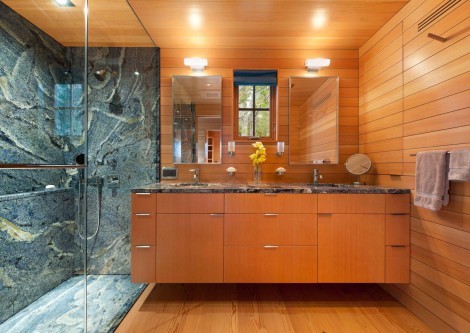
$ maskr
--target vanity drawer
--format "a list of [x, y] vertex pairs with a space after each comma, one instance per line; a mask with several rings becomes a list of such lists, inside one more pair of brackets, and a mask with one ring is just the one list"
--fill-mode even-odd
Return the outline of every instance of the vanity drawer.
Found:
[[409, 214], [410, 212], [410, 194], [406, 193], [407, 194], [390, 194], [386, 195], [386, 213], [389, 214]]
[[264, 245], [268, 244], [281, 245], [316, 245], [317, 241], [317, 214], [276, 214], [270, 213], [268, 214], [226, 214], [224, 224], [224, 245]]
[[385, 283], [410, 283], [410, 246], [386, 246], [386, 260], [385, 279]]
[[410, 219], [409, 215], [386, 215], [386, 245], [409, 245], [410, 241]]
[[131, 221], [131, 245], [155, 245], [156, 231], [156, 215], [149, 213], [138, 213], [132, 214]]
[[155, 282], [156, 264], [156, 255], [155, 246], [143, 245], [137, 246], [131, 246], [131, 281], [135, 283], [139, 282], [143, 282], [148, 283]]
[[303, 194], [269, 193], [250, 193], [246, 194], [242, 193], [227, 193], [225, 196], [225, 213], [300, 213], [316, 213], [317, 209], [317, 194]]
[[224, 246], [224, 283], [311, 283], [317, 281], [317, 246], [297, 246], [293, 247], [289, 246], [270, 247], [256, 246]]
[[194, 213], [198, 214], [203, 213], [224, 213], [224, 193], [157, 193], [158, 213], [177, 213], [179, 214]]
[[156, 213], [157, 203], [157, 199], [156, 201], [157, 195], [154, 193], [131, 193], [131, 213]]
[[353, 214], [357, 213], [378, 214], [385, 214], [385, 194], [318, 194], [318, 213], [336, 213]]

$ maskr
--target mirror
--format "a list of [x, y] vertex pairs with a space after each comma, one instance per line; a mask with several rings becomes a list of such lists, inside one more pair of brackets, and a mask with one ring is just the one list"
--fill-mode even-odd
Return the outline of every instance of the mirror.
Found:
[[221, 164], [221, 131], [222, 119], [221, 114], [222, 110], [221, 93], [222, 80], [220, 76], [173, 76], [172, 82], [173, 102], [173, 163], [178, 164], [188, 163], [207, 164]]
[[338, 113], [339, 77], [291, 77], [289, 80], [289, 164], [338, 164]]
[[345, 164], [345, 166], [348, 172], [355, 175], [360, 175], [364, 174], [370, 170], [372, 164], [370, 159], [367, 155], [361, 154], [355, 154], [350, 156], [347, 160]]

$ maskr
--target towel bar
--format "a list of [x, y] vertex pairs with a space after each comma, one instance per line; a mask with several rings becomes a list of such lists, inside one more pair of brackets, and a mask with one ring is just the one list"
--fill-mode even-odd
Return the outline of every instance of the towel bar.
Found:
[[[408, 156], [416, 156], [416, 152], [415, 154], [411, 154]], [[447, 154], [450, 154], [450, 152], [447, 152]]]

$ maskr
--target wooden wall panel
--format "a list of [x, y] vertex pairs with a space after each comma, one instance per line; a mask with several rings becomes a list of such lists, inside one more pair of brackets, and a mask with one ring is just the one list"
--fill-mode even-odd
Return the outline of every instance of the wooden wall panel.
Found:
[[[233, 73], [233, 69], [278, 69], [278, 140], [286, 143], [284, 156], [276, 156], [276, 143], [266, 143], [268, 160], [262, 165], [262, 181], [273, 182], [312, 182], [313, 168], [318, 168], [323, 176], [323, 182], [351, 182], [357, 179], [346, 173], [342, 164], [352, 154], [358, 152], [359, 137], [358, 132], [359, 88], [358, 84], [359, 68], [357, 51], [345, 50], [322, 50], [315, 52], [308, 50], [286, 50], [206, 49], [169, 49], [161, 48], [161, 166], [172, 166], [172, 111], [171, 76], [176, 75], [192, 75], [191, 71], [183, 65], [183, 57], [207, 57], [209, 64], [203, 75], [221, 75], [223, 79], [222, 105], [223, 103], [222, 160], [222, 165], [199, 165], [201, 181], [226, 182], [246, 182], [252, 180], [253, 168], [248, 157], [253, 151], [250, 143], [237, 143], [235, 157], [229, 157], [227, 153], [227, 142], [232, 140]], [[288, 122], [289, 104], [289, 76], [309, 76], [304, 65], [305, 59], [314, 56], [331, 58], [331, 65], [318, 73], [319, 76], [339, 76], [339, 165], [288, 165], [289, 155], [289, 139]], [[179, 165], [179, 181], [191, 181], [192, 173], [188, 171], [196, 165]], [[287, 173], [281, 177], [275, 176], [275, 169], [281, 166], [287, 168]], [[238, 170], [234, 177], [228, 176], [225, 169], [232, 165]]]
[[[359, 82], [360, 104], [359, 115], [360, 151], [369, 155], [376, 166], [364, 179], [380, 185], [391, 185], [414, 189], [415, 173], [415, 154], [421, 150], [470, 148], [470, 34], [469, 1], [463, 1], [418, 33], [418, 23], [446, 2], [441, 0], [413, 0], [359, 50], [360, 75]], [[440, 332], [470, 332], [470, 194], [470, 183], [451, 182], [449, 205], [438, 212], [412, 206], [411, 215], [411, 284], [383, 287], [412, 311]], [[395, 59], [391, 61], [380, 49], [387, 45], [390, 51], [397, 40], [401, 41], [400, 72]], [[427, 38], [429, 32], [446, 37], [448, 41], [443, 43]], [[397, 27], [401, 27], [401, 35], [397, 35]], [[400, 81], [401, 85], [397, 86], [390, 83]]]

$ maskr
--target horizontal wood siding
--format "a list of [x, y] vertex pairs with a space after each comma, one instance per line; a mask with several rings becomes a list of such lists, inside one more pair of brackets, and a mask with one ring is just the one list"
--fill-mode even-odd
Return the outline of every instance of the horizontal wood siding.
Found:
[[[359, 110], [359, 129], [360, 151], [371, 156], [374, 166], [373, 172], [362, 179], [378, 184], [414, 188], [415, 174], [415, 152], [428, 150], [470, 148], [470, 29], [470, 1], [463, 1], [420, 32], [416, 31], [418, 23], [446, 2], [435, 0], [413, 0], [405, 7], [360, 49]], [[412, 206], [411, 215], [411, 283], [383, 286], [387, 290], [412, 311], [440, 332], [470, 332], [470, 183], [451, 182], [449, 205], [436, 212]], [[443, 43], [427, 38], [428, 32], [448, 38], [447, 42]]]
[[[227, 142], [232, 140], [233, 126], [233, 69], [278, 69], [278, 91], [277, 140], [286, 142], [285, 155], [276, 156], [276, 143], [266, 143], [268, 160], [262, 165], [262, 181], [273, 182], [311, 182], [314, 165], [288, 165], [289, 157], [289, 132], [288, 128], [289, 98], [289, 76], [308, 76], [304, 63], [306, 58], [317, 57], [331, 58], [331, 65], [318, 73], [319, 76], [339, 76], [339, 164], [314, 166], [319, 169], [325, 182], [350, 182], [356, 180], [353, 176], [347, 174], [342, 164], [350, 155], [358, 152], [358, 93], [358, 50], [322, 50], [318, 51], [306, 50], [220, 49], [169, 49], [161, 48], [161, 166], [172, 166], [172, 93], [171, 84], [173, 75], [192, 75], [191, 71], [183, 65], [183, 57], [207, 57], [209, 64], [203, 75], [222, 75], [222, 113], [223, 117], [222, 140], [222, 165], [199, 165], [201, 181], [228, 182], [247, 182], [253, 178], [253, 168], [248, 157], [254, 150], [249, 143], [237, 143], [235, 157], [229, 157], [227, 153]], [[179, 181], [189, 181], [193, 178], [190, 170], [195, 165], [178, 165], [179, 173]], [[288, 170], [283, 177], [275, 176], [275, 169], [282, 166]], [[226, 170], [230, 166], [236, 167], [237, 173], [232, 177], [228, 176]]]

